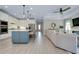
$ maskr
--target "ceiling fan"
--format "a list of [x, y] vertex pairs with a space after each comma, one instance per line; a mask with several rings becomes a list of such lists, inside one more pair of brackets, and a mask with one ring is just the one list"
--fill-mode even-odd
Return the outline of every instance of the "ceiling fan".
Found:
[[61, 7], [58, 11], [52, 12], [54, 13], [58, 13], [63, 14], [63, 12], [67, 11], [72, 8], [70, 7], [68, 7], [64, 9], [62, 8]]

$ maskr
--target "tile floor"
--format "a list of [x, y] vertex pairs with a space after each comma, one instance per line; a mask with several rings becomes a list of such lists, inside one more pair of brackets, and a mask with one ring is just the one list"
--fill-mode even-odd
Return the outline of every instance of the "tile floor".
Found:
[[39, 33], [36, 33], [36, 38], [34, 39], [35, 38], [31, 38], [29, 43], [27, 44], [13, 44], [11, 40], [13, 40], [11, 38], [0, 40], [0, 54], [70, 54], [70, 52], [65, 51], [61, 49], [55, 47], [41, 32], [37, 32]]

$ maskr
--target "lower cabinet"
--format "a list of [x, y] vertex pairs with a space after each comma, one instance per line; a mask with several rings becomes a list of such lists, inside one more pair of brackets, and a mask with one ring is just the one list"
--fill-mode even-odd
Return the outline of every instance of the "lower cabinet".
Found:
[[12, 31], [12, 42], [15, 43], [28, 43], [29, 41], [29, 33], [25, 31]]

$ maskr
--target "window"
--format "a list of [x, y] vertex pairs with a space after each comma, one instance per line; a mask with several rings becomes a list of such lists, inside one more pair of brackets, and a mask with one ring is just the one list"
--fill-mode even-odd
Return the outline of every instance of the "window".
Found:
[[70, 33], [71, 31], [71, 27], [70, 20], [66, 20], [65, 23], [65, 31]]

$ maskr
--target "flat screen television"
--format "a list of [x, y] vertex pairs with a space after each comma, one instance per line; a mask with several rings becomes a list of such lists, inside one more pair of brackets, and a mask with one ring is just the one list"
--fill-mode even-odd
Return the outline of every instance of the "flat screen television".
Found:
[[73, 26], [79, 26], [79, 17], [77, 18], [72, 19]]

